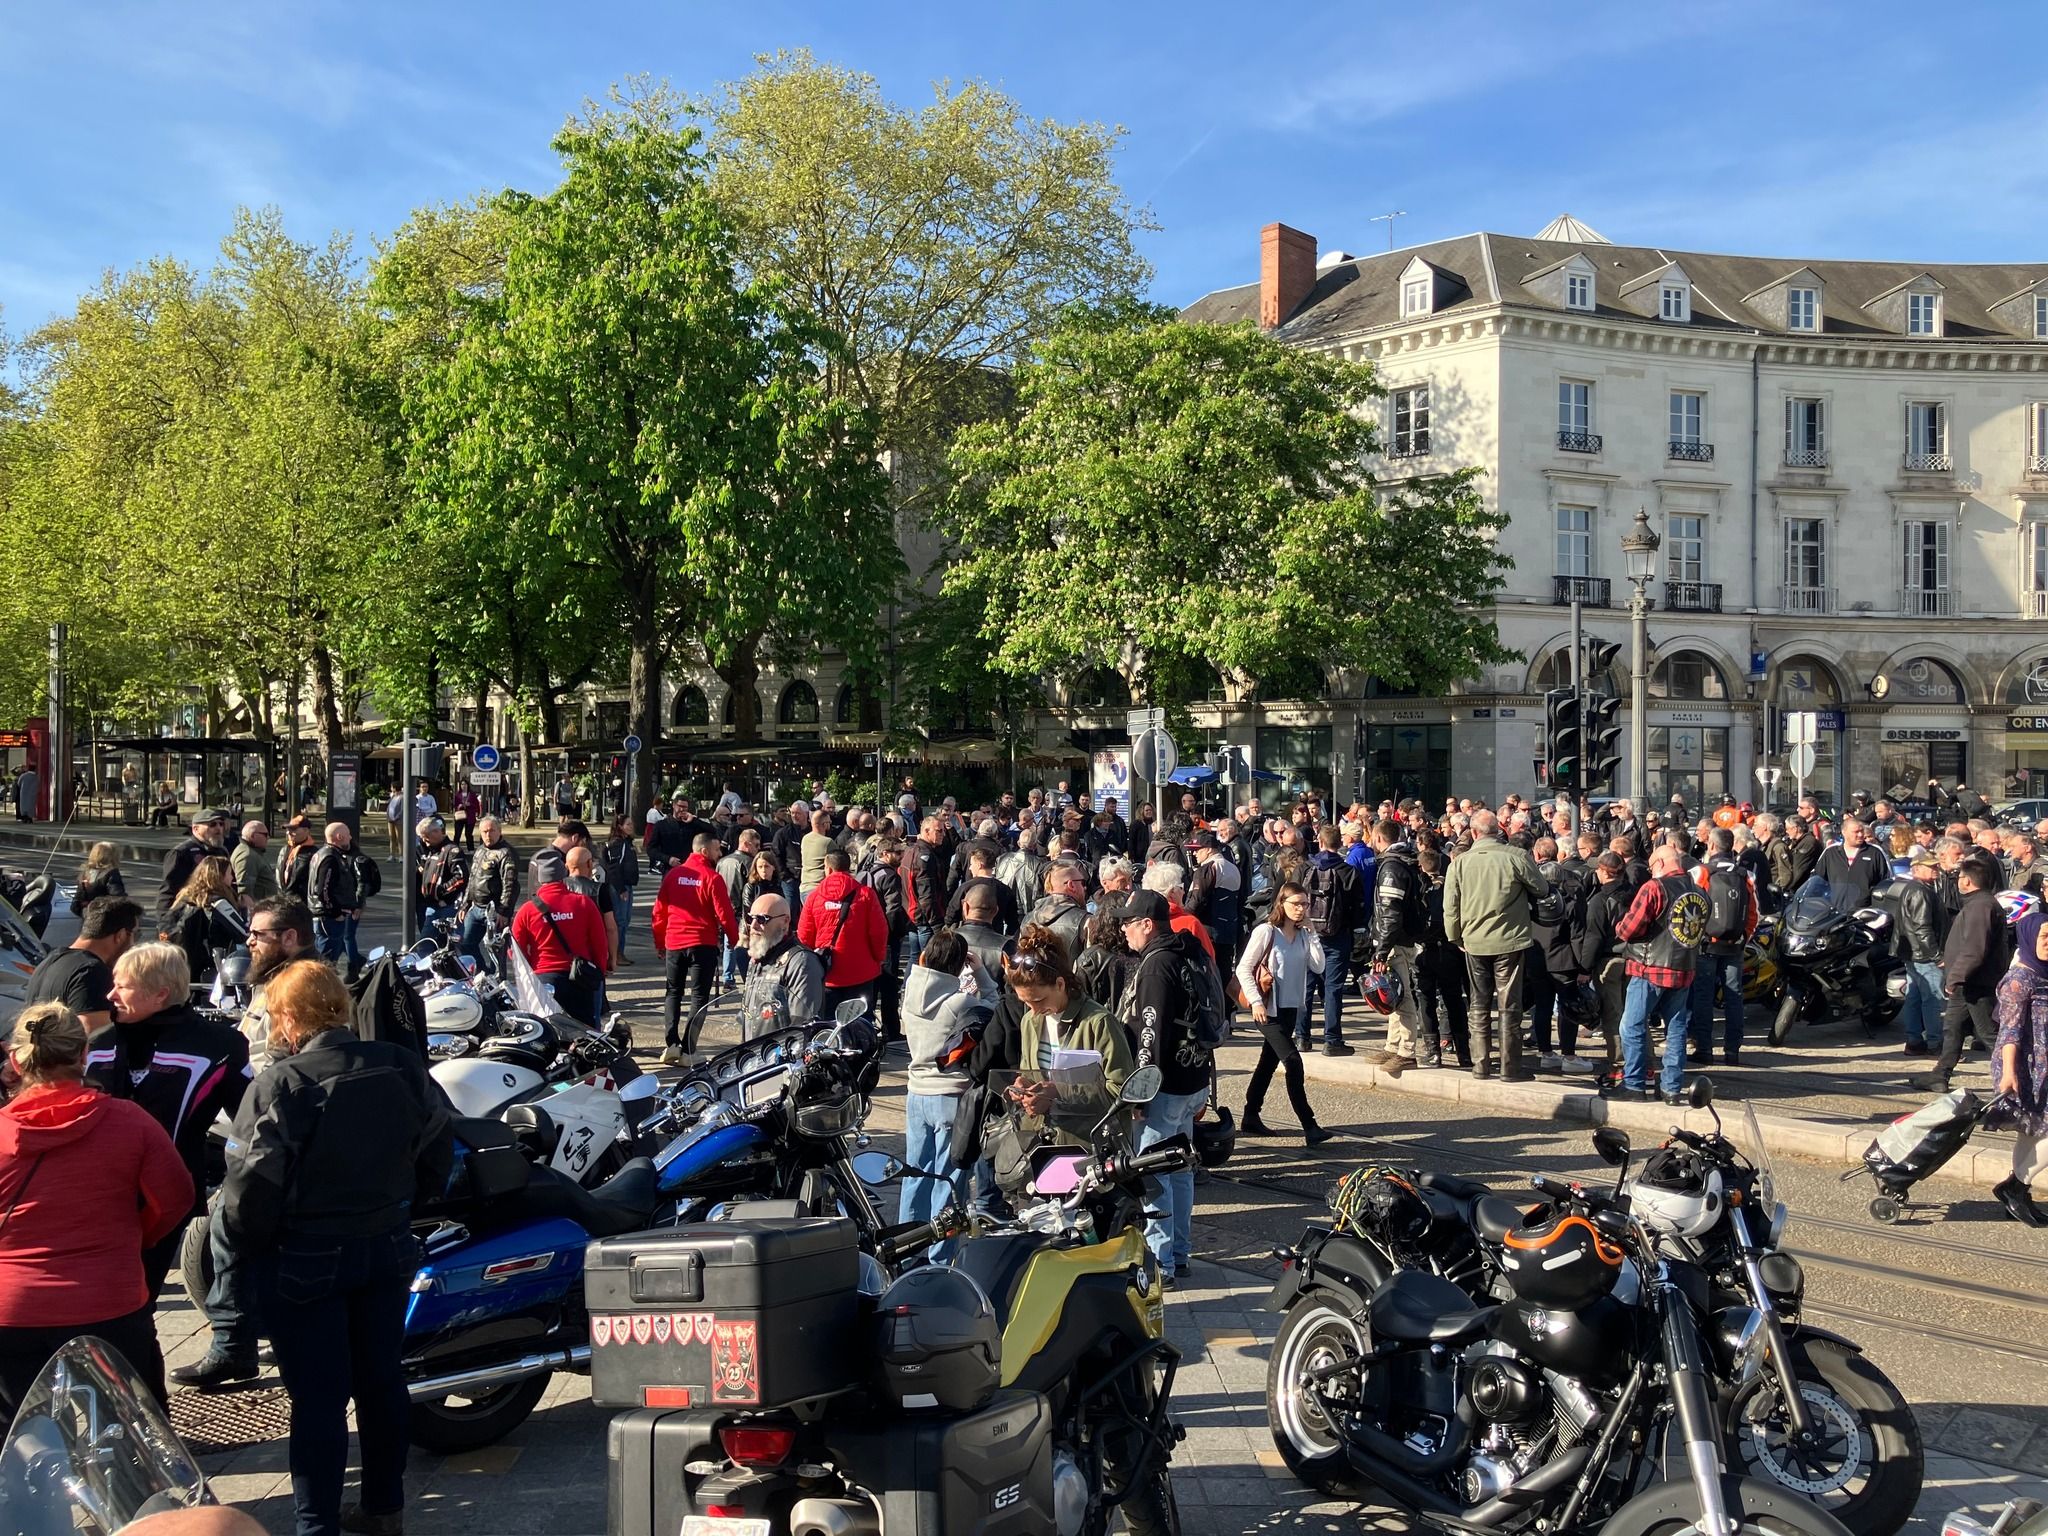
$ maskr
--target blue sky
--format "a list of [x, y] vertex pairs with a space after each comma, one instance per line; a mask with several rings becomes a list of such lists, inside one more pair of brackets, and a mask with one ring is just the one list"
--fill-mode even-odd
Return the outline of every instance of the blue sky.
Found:
[[546, 140], [583, 99], [634, 72], [665, 76], [690, 93], [745, 73], [755, 52], [796, 45], [876, 75], [899, 102], [926, 100], [934, 79], [977, 76], [1002, 85], [1034, 114], [1123, 124], [1123, 185], [1161, 227], [1146, 239], [1158, 298], [1176, 303], [1255, 276], [1258, 227], [1279, 217], [1353, 253], [1385, 246], [1372, 214], [1402, 208], [1401, 245], [1482, 228], [1529, 234], [1566, 209], [1617, 241], [1766, 254], [1954, 261], [2048, 259], [2048, 102], [2037, 3], [1839, 4], [1698, 0], [1677, 6], [1366, 0], [1309, 6], [1106, 4], [609, 4], [80, 3], [0, 10], [0, 84], [12, 140], [0, 164], [0, 319], [16, 335], [69, 306], [100, 274], [164, 252], [206, 263], [239, 203], [278, 205], [302, 239], [349, 229], [364, 249], [418, 206], [509, 184], [543, 189], [555, 179]]

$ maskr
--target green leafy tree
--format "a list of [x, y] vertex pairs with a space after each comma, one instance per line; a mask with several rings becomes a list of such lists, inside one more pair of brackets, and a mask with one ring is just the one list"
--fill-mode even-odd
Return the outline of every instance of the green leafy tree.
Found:
[[1075, 675], [1097, 666], [1118, 667], [1141, 702], [1161, 703], [1202, 663], [1257, 678], [1303, 658], [1375, 674], [1393, 683], [1438, 687], [1506, 655], [1483, 608], [1507, 566], [1494, 541], [1503, 520], [1483, 506], [1468, 473], [1378, 484], [1365, 467], [1377, 444], [1368, 409], [1380, 393], [1370, 367], [1287, 346], [1249, 327], [1186, 326], [1160, 307], [1123, 304], [1071, 314], [1017, 373], [1017, 419], [966, 428], [954, 444], [955, 488], [941, 522], [962, 554], [946, 573], [945, 591], [978, 606], [993, 668], [1014, 676]]
[[[696, 639], [714, 654], [734, 636], [771, 629], [779, 615], [813, 614], [824, 628], [865, 607], [879, 570], [884, 584], [895, 559], [870, 425], [855, 406], [826, 399], [819, 371], [833, 341], [761, 283], [739, 279], [736, 233], [707, 188], [699, 137], [666, 91], [627, 95], [569, 125], [553, 140], [567, 175], [548, 196], [508, 193], [500, 204], [509, 222], [501, 305], [488, 325], [467, 326], [438, 376], [423, 391], [415, 453], [441, 453], [436, 494], [485, 512], [516, 486], [518, 507], [540, 510], [561, 559], [594, 572], [617, 593], [617, 620], [628, 647], [632, 729], [646, 742], [636, 776], [639, 813], [655, 785], [662, 674], [677, 644]], [[743, 730], [753, 722], [751, 689], [735, 714]]]

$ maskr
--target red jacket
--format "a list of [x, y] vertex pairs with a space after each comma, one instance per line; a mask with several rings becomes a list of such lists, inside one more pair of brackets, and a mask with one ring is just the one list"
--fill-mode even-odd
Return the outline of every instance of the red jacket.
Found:
[[[830, 949], [835, 955], [825, 979], [831, 989], [862, 986], [879, 976], [887, 945], [886, 922], [878, 899], [871, 889], [861, 884], [848, 872], [832, 872], [805, 898], [798, 927], [798, 940], [821, 955]], [[841, 912], [849, 900], [852, 904], [842, 925]]]
[[684, 862], [670, 866], [662, 880], [650, 914], [650, 930], [656, 952], [717, 945], [722, 937], [729, 943], [738, 944], [739, 933], [730, 893], [711, 860], [701, 853], [692, 853]]
[[134, 1312], [149, 1301], [141, 1251], [168, 1236], [194, 1208], [193, 1181], [169, 1135], [144, 1108], [75, 1083], [30, 1087], [0, 1109], [0, 1211], [15, 1206], [0, 1230], [0, 1327], [70, 1326], [107, 1321]]
[[[604, 970], [609, 970], [609, 942], [596, 903], [555, 880], [540, 887], [529, 900], [521, 901], [512, 921], [512, 938], [538, 975], [567, 974], [573, 957], [582, 959]], [[534, 907], [536, 901], [544, 905], [553, 919], [553, 932]]]

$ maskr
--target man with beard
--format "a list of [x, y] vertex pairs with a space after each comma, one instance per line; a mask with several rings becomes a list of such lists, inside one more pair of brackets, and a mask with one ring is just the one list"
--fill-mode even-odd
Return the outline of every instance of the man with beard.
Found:
[[[169, 1379], [179, 1385], [209, 1391], [258, 1375], [258, 1330], [245, 1293], [247, 1274], [223, 1234], [217, 1216], [208, 1214], [208, 1241], [214, 1272], [204, 1307], [214, 1337], [200, 1361], [173, 1369]], [[260, 1071], [272, 1057], [265, 992], [268, 979], [291, 961], [315, 957], [312, 915], [301, 901], [281, 896], [259, 904], [252, 912], [249, 931], [251, 1002], [243, 1017], [242, 1032], [248, 1038], [252, 1071]]]
[[228, 854], [225, 837], [228, 818], [225, 812], [217, 809], [208, 809], [193, 817], [191, 824], [192, 835], [165, 855], [162, 880], [156, 904], [158, 914], [167, 913], [174, 901], [200, 863], [207, 857]]
[[757, 896], [745, 919], [745, 942], [750, 962], [741, 997], [741, 1024], [743, 1040], [818, 1018], [824, 1001], [824, 968], [817, 956], [797, 942], [793, 936], [790, 904], [785, 896], [764, 893]]

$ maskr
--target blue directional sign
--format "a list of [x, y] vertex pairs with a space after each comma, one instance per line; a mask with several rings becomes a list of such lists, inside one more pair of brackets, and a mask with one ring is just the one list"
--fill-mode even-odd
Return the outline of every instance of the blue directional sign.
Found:
[[473, 767], [479, 771], [488, 772], [496, 771], [500, 765], [500, 753], [498, 748], [489, 744], [479, 743], [472, 749], [471, 758]]
[[629, 755], [636, 754], [642, 749], [643, 743], [638, 734], [626, 736], [622, 745], [624, 753]]

